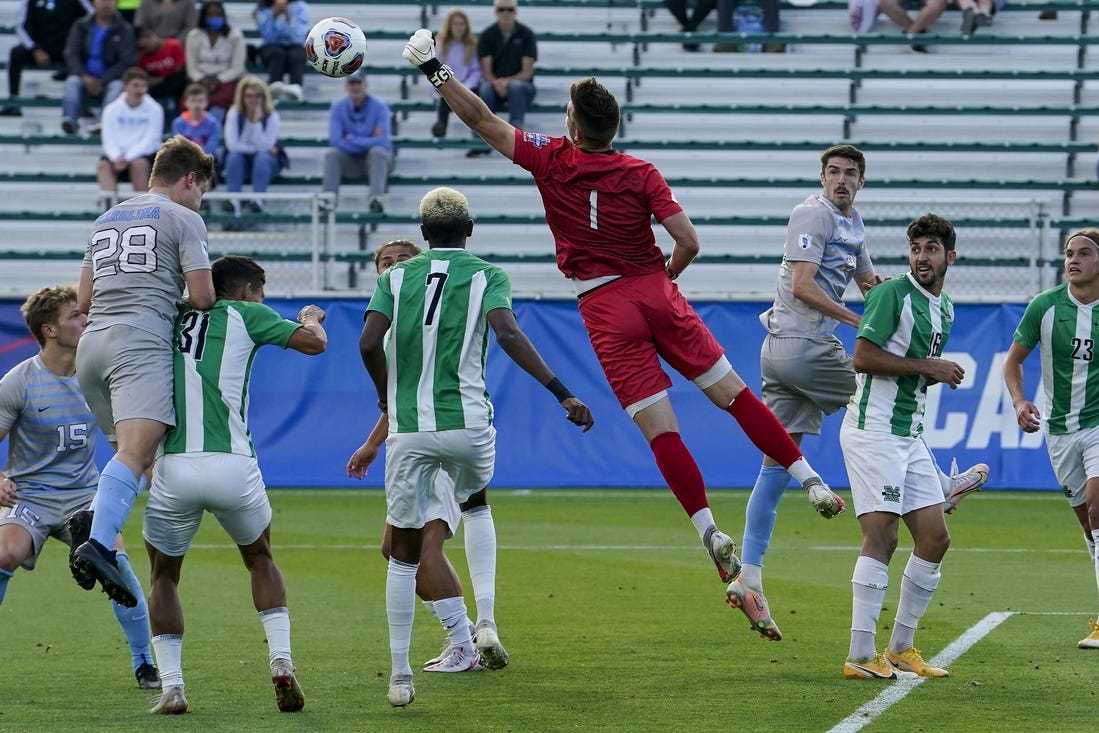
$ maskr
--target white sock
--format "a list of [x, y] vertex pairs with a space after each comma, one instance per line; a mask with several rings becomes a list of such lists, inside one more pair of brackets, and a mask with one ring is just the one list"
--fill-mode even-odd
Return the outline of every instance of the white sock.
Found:
[[894, 627], [888, 647], [890, 651], [901, 652], [913, 646], [915, 631], [931, 600], [933, 594], [941, 578], [940, 564], [929, 562], [917, 557], [913, 554], [909, 558], [904, 571]]
[[689, 518], [696, 528], [701, 539], [705, 541], [707, 529], [716, 526], [710, 507], [704, 507]]
[[804, 484], [808, 479], [820, 476], [808, 463], [804, 458], [799, 458], [786, 469], [790, 475], [801, 484]]
[[[1096, 547], [1099, 546], [1099, 529], [1093, 529], [1091, 533], [1092, 537], [1091, 541], [1088, 543], [1093, 561], [1096, 576], [1097, 588], [1099, 588], [1099, 554], [1096, 554]], [[1097, 623], [1099, 623], [1099, 619], [1097, 619]]]
[[497, 543], [494, 523], [490, 507], [486, 505], [461, 513], [465, 526], [464, 538], [467, 562], [477, 610], [477, 621], [485, 620], [494, 621]]
[[387, 569], [386, 588], [386, 608], [389, 627], [393, 675], [411, 675], [412, 671], [409, 661], [409, 652], [416, 597], [415, 593], [416, 577], [419, 564], [409, 564], [390, 558]]
[[875, 559], [860, 555], [857, 559], [852, 578], [852, 589], [853, 595], [851, 637], [849, 652], [849, 658], [858, 661], [870, 659], [877, 654], [875, 641], [876, 629], [888, 584], [888, 566]]
[[456, 597], [437, 600], [435, 606], [440, 621], [444, 627], [452, 646], [460, 648], [468, 654], [472, 654], [473, 646], [464, 598]]
[[260, 620], [264, 628], [269, 649], [269, 663], [273, 663], [277, 659], [291, 660], [290, 623], [287, 607], [276, 607], [259, 612]]
[[751, 563], [743, 563], [741, 571], [740, 581], [749, 588], [762, 593], [762, 566]]
[[949, 498], [952, 492], [953, 484], [951, 477], [944, 472], [936, 464], [936, 468], [941, 487], [942, 492], [945, 500]]
[[151, 640], [163, 688], [174, 686], [184, 687], [181, 665], [181, 651], [183, 639], [183, 635], [167, 634], [153, 636]]
[[434, 605], [434, 601], [428, 600], [422, 600], [421, 602], [423, 606], [428, 612], [434, 618], [438, 619], [438, 615], [435, 609]]

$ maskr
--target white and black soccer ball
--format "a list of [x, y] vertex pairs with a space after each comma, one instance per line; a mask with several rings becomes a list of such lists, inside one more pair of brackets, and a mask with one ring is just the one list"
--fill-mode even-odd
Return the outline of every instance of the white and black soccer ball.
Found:
[[317, 71], [330, 77], [339, 78], [347, 76], [358, 70], [365, 60], [366, 48], [366, 40], [362, 29], [351, 20], [341, 17], [332, 17], [319, 21], [310, 31], [305, 42], [305, 52], [308, 63]]

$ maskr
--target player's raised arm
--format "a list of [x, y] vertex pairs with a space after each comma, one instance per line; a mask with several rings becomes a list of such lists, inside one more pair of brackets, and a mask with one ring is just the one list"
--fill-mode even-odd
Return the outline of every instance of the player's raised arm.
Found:
[[435, 57], [435, 45], [430, 30], [420, 28], [408, 41], [402, 55], [409, 63], [421, 70], [459, 118], [491, 146], [509, 159], [513, 159], [515, 127], [493, 113], [481, 98], [454, 78], [452, 70]]

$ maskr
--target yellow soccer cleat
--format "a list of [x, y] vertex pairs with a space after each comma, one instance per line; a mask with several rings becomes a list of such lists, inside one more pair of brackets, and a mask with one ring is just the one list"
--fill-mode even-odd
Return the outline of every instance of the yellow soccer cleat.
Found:
[[845, 663], [843, 673], [845, 679], [877, 679], [910, 680], [917, 679], [919, 675], [909, 671], [900, 670], [892, 664], [888, 660], [883, 654], [879, 653], [869, 660], [858, 661], [847, 659]]
[[920, 650], [914, 647], [910, 647], [900, 652], [885, 651], [884, 656], [892, 665], [901, 670], [914, 673], [921, 677], [938, 678], [949, 676], [949, 672], [944, 669], [931, 666], [922, 657]]
[[1099, 624], [1094, 621], [1089, 621], [1089, 625], [1091, 630], [1090, 634], [1086, 637], [1078, 642], [1078, 648], [1085, 649], [1099, 649]]

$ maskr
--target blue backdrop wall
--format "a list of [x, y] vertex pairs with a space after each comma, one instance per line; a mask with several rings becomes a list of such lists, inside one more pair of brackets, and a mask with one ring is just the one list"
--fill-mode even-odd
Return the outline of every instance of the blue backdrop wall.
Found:
[[[515, 487], [601, 486], [664, 486], [647, 446], [606, 385], [585, 334], [574, 302], [515, 302], [519, 322], [563, 381], [593, 408], [597, 425], [586, 435], [567, 422], [553, 398], [493, 345], [488, 362], [489, 387], [497, 413], [497, 469], [493, 485]], [[362, 483], [346, 478], [345, 463], [377, 419], [376, 397], [358, 355], [357, 344], [365, 301], [316, 302], [328, 311], [329, 349], [316, 358], [268, 347], [259, 352], [254, 370], [250, 414], [252, 430], [264, 475], [270, 486], [380, 486], [382, 458]], [[990, 486], [1003, 488], [1056, 489], [1041, 435], [1025, 435], [1018, 429], [1001, 377], [1002, 362], [1024, 305], [959, 305], [952, 337], [943, 356], [962, 362], [968, 376], [959, 390], [931, 389], [925, 426], [927, 440], [945, 469], [954, 456], [963, 467], [981, 460], [993, 467]], [[676, 376], [671, 394], [686, 442], [697, 458], [709, 487], [751, 487], [761, 458], [731, 417], [713, 407], [695, 387]], [[720, 302], [694, 304], [724, 346], [737, 370], [757, 394], [759, 382], [758, 352], [764, 333], [756, 317], [766, 304]], [[806, 438], [803, 447], [809, 460], [834, 486], [849, 486], [837, 439], [842, 411], [826, 419], [822, 437]], [[0, 374], [37, 351], [14, 301], [0, 302]], [[1036, 354], [1027, 362], [1027, 393], [1037, 396], [1040, 365]], [[292, 319], [306, 301], [268, 300], [271, 306]], [[842, 334], [850, 350], [855, 330], [844, 328]]]

